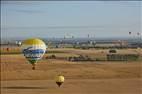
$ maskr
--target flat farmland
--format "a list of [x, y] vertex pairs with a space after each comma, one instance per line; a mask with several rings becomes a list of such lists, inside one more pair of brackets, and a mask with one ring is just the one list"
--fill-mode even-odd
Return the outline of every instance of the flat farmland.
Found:
[[[36, 70], [32, 70], [31, 67], [32, 67], [25, 58], [20, 52], [21, 50], [17, 48], [18, 49], [17, 54], [12, 54], [14, 53], [7, 52], [7, 54], [1, 54], [1, 94], [142, 94], [142, 82], [141, 78], [142, 74], [142, 64], [141, 60], [128, 62], [129, 61], [123, 61], [125, 62], [119, 61], [115, 62], [111, 61], [91, 61], [93, 62], [87, 61], [71, 62], [64, 59], [45, 59], [45, 57], [47, 57], [53, 54], [57, 56], [58, 57], [62, 57], [77, 56], [81, 54], [84, 55], [88, 55], [94, 57], [105, 57], [105, 56], [108, 52], [108, 50], [102, 50], [92, 49], [88, 50], [68, 49], [64, 48], [60, 49], [48, 49], [48, 53], [45, 54], [43, 59], [38, 62], [36, 66]], [[65, 81], [61, 87], [59, 89], [54, 80], [54, 79], [59, 73], [63, 74], [65, 78]], [[129, 53], [140, 54], [141, 56], [141, 49], [122, 49], [124, 50], [119, 50], [118, 49], [119, 53], [125, 53], [123, 54]]]

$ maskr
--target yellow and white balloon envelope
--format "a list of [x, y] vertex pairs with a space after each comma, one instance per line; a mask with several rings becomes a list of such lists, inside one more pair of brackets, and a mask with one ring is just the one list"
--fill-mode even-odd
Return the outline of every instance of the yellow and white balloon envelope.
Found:
[[33, 39], [28, 39], [22, 42], [22, 51], [24, 55], [29, 62], [30, 63], [33, 65], [33, 71], [35, 69], [35, 65], [39, 59], [40, 60], [42, 58], [46, 51], [47, 46], [46, 45], [42, 40], [35, 38], [31, 38]]

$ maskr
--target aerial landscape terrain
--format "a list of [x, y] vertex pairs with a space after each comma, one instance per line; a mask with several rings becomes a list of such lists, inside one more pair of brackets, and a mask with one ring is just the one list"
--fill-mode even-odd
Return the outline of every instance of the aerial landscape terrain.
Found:
[[[9, 55], [3, 47], [4, 51], [0, 51], [4, 54], [1, 54], [1, 93], [4, 94], [58, 94], [67, 94], [65, 93], [72, 94], [126, 94], [141, 94], [142, 92], [142, 79], [141, 81], [142, 69], [141, 71], [142, 65], [141, 58], [140, 56], [140, 60], [134, 61], [79, 61], [69, 61], [65, 58], [67, 58], [71, 56], [76, 56], [80, 54], [88, 55], [88, 54], [95, 58], [99, 56], [96, 55], [102, 56], [103, 59], [108, 52], [107, 48], [103, 50], [93, 49], [85, 50], [69, 48], [48, 49], [48, 52], [44, 55], [43, 59], [38, 62], [40, 63], [37, 63], [36, 70], [32, 70], [31, 68], [31, 64], [28, 64], [28, 62], [25, 58], [23, 54], [19, 53], [21, 52], [20, 47], [14, 47], [9, 50]], [[59, 88], [56, 84], [54, 80], [55, 76], [59, 74], [60, 73], [65, 76], [65, 81], [61, 87]], [[137, 54], [138, 52], [142, 57], [142, 49], [127, 49], [121, 50], [121, 49], [117, 52], [126, 54], [127, 53], [133, 53]], [[47, 57], [53, 56], [51, 55], [56, 55], [56, 59], [47, 59]]]
[[46, 0], [48, 1], [40, 0], [30, 0], [26, 1], [14, 0], [1, 0], [0, 7], [1, 5], [1, 15], [0, 48], [0, 94], [142, 94], [142, 0], [83, 0], [72, 0], [74, 1], [66, 0]]

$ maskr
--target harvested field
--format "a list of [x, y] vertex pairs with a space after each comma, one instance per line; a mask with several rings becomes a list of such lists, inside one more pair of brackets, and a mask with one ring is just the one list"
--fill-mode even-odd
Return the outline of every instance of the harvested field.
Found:
[[[112, 62], [106, 61], [95, 61], [91, 62], [87, 61], [83, 62], [70, 62], [66, 60], [48, 59], [43, 59], [38, 62], [36, 68], [37, 69], [32, 71], [31, 66], [22, 54], [1, 54], [1, 94], [58, 94], [111, 94], [142, 94], [142, 79], [141, 81], [142, 73], [142, 63], [139, 59], [139, 61], [132, 61], [130, 62], [126, 61], [122, 62], [118, 61], [116, 62], [110, 61]], [[44, 56], [52, 55], [50, 54], [54, 54], [57, 56], [62, 57], [75, 56], [79, 54], [87, 54], [91, 56], [100, 56], [97, 54], [103, 55], [108, 51], [103, 49], [104, 53], [103, 54], [101, 50], [90, 50], [58, 49], [52, 49], [52, 50], [48, 55], [48, 53]], [[65, 78], [65, 83], [60, 87], [62, 88], [58, 88], [54, 80], [55, 76], [59, 74], [59, 72], [63, 74]], [[127, 53], [137, 53], [132, 49], [128, 49]], [[56, 52], [60, 50], [61, 54]], [[53, 50], [55, 52], [53, 53], [52, 52]]]

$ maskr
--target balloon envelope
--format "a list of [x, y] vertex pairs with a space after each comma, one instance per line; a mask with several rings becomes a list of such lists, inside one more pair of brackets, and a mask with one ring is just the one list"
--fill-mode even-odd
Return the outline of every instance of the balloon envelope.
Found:
[[24, 56], [26, 57], [28, 61], [32, 64], [36, 63], [38, 60], [42, 58], [46, 50], [46, 46], [44, 42], [42, 40], [35, 38], [31, 39], [28, 39], [22, 42], [22, 47]]
[[64, 81], [64, 76], [60, 75], [58, 75], [55, 79], [57, 85], [60, 87]]
[[64, 82], [64, 76], [60, 75], [56, 77], [55, 80], [57, 82]]

